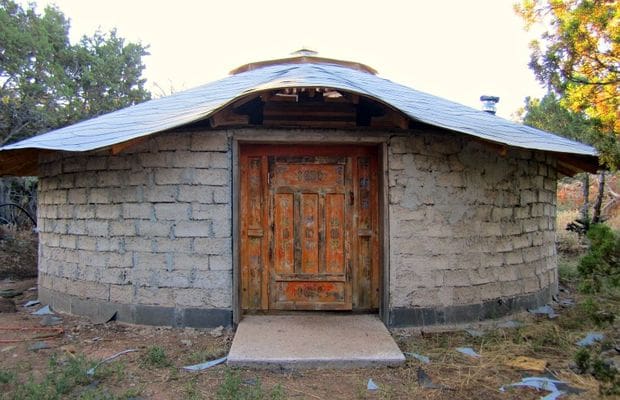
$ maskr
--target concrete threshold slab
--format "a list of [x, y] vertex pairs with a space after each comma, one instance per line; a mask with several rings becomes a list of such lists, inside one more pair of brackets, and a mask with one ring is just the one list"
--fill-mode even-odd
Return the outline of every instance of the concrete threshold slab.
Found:
[[397, 365], [404, 363], [405, 358], [383, 323], [374, 315], [346, 315], [303, 313], [292, 315], [277, 315], [245, 316], [238, 326], [228, 357], [228, 365], [236, 367], [265, 368], [348, 368]]

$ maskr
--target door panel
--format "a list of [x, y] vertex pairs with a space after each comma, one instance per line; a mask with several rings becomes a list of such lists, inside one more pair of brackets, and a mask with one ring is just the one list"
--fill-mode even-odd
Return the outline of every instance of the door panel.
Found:
[[[282, 310], [311, 309], [322, 309], [346, 310], [351, 309], [351, 277], [347, 275], [344, 265], [344, 260], [347, 255], [342, 245], [341, 266], [330, 271], [326, 264], [333, 262], [332, 250], [328, 250], [329, 244], [326, 240], [327, 227], [345, 226], [349, 211], [344, 201], [333, 201], [334, 196], [343, 199], [347, 189], [345, 174], [351, 159], [344, 157], [273, 157], [269, 159], [270, 193], [275, 204], [282, 195], [293, 196], [293, 212], [282, 219], [282, 212], [273, 212], [273, 246], [279, 249], [282, 245], [279, 240], [285, 236], [282, 232], [286, 226], [291, 226], [294, 244], [294, 269], [281, 274], [280, 269], [275, 268], [270, 279], [271, 302], [269, 308]], [[329, 213], [331, 221], [326, 218]], [[340, 232], [335, 228], [336, 235]]]
[[344, 274], [345, 270], [345, 255], [344, 214], [345, 210], [344, 205], [345, 194], [327, 194], [325, 198], [325, 254], [326, 262], [324, 272], [331, 274]]
[[377, 162], [376, 149], [360, 146], [296, 146], [247, 145], [241, 147], [240, 229], [241, 303], [243, 310], [369, 310], [378, 308], [378, 288], [379, 276]]
[[275, 250], [274, 269], [276, 274], [290, 274], [294, 273], [295, 265], [294, 228], [293, 223], [294, 220], [293, 214], [294, 210], [294, 198], [292, 193], [279, 193], [274, 196], [274, 221], [275, 227], [274, 242], [273, 246]]

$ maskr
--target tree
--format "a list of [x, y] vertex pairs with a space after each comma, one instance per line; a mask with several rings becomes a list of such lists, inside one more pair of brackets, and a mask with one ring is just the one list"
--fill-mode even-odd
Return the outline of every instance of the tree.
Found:
[[37, 14], [34, 3], [25, 8], [11, 0], [0, 0], [0, 144], [5, 144], [91, 117], [150, 99], [150, 93], [144, 88], [145, 80], [141, 77], [144, 67], [141, 57], [148, 55], [147, 48], [140, 44], [128, 43], [113, 30], [107, 34], [97, 32], [92, 36], [85, 36], [75, 45], [71, 44], [68, 36], [70, 25], [62, 12], [54, 7], [46, 7], [42, 14]]
[[[527, 98], [525, 107], [521, 112], [523, 123], [540, 129], [556, 133], [568, 138], [585, 142], [589, 144], [604, 143], [605, 136], [601, 134], [601, 129], [599, 121], [588, 117], [582, 112], [574, 112], [563, 107], [559, 98], [554, 93], [547, 93], [542, 100]], [[604, 188], [605, 172], [601, 171], [599, 175], [599, 188], [593, 212], [592, 218], [590, 218], [589, 211], [590, 206], [589, 201], [590, 179], [589, 174], [585, 173], [582, 177], [584, 203], [580, 210], [581, 214], [579, 219], [569, 224], [568, 229], [582, 234], [587, 231], [591, 223], [601, 222], [601, 211]]]
[[547, 86], [552, 93], [559, 95], [561, 105], [572, 112], [582, 113], [599, 125], [598, 141], [594, 142], [601, 152], [603, 161], [612, 167], [618, 166], [618, 156], [612, 152], [618, 149], [617, 139], [620, 132], [620, 6], [616, 0], [521, 0], [521, 4], [514, 7], [524, 20], [527, 30], [533, 25], [543, 26], [544, 31], [539, 39], [531, 43], [532, 52], [530, 66], [539, 81]]

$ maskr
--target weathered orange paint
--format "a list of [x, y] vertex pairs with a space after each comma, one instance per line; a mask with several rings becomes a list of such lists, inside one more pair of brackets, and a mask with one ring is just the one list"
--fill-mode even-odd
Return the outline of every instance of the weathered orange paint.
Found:
[[368, 146], [307, 146], [245, 145], [241, 147], [241, 219], [241, 242], [240, 246], [242, 310], [327, 310], [376, 309], [378, 305], [378, 286], [379, 278], [377, 156], [376, 148]]

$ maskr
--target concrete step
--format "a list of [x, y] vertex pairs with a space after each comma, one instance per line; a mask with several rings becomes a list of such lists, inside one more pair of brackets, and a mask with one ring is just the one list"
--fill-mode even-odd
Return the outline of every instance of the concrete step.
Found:
[[238, 326], [228, 357], [228, 365], [238, 367], [263, 368], [348, 368], [395, 365], [404, 363], [405, 358], [383, 323], [374, 315], [343, 315], [324, 313], [303, 313], [291, 315], [261, 315], [245, 316]]

